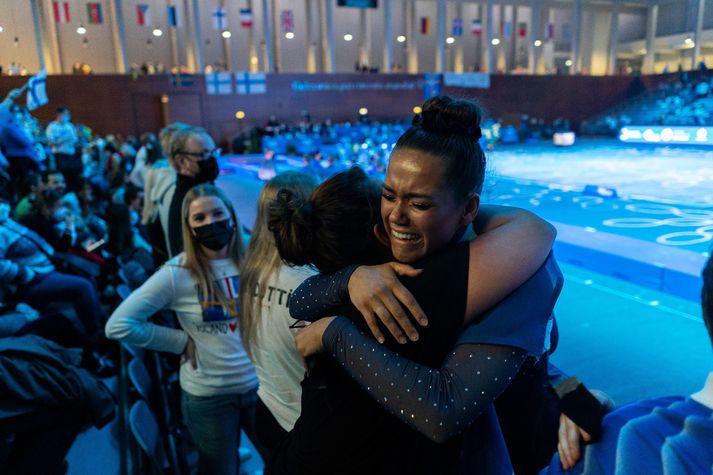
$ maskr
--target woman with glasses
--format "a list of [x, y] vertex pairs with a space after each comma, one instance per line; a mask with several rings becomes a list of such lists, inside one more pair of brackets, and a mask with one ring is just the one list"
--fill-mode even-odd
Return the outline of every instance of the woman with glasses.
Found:
[[[254, 413], [257, 396], [258, 379], [243, 346], [240, 334], [238, 316], [239, 269], [245, 252], [234, 207], [225, 194], [214, 185], [204, 184], [190, 189], [185, 196], [179, 223], [182, 229], [185, 251], [170, 260], [117, 308], [107, 323], [105, 330], [107, 337], [150, 349], [184, 355], [180, 370], [183, 419], [199, 452], [199, 474], [236, 475], [239, 471], [238, 451], [241, 428], [254, 440]], [[180, 328], [168, 328], [151, 323], [148, 318], [164, 308], [176, 311]]]
[[165, 234], [169, 257], [173, 257], [183, 252], [183, 243], [181, 227], [181, 205], [186, 194], [192, 187], [205, 183], [212, 183], [219, 175], [218, 159], [221, 153], [210, 136], [204, 129], [191, 127], [178, 131], [172, 136], [168, 152], [168, 161], [177, 174], [173, 196], [169, 199], [162, 200], [162, 202], [169, 206], [167, 223], [163, 230]]

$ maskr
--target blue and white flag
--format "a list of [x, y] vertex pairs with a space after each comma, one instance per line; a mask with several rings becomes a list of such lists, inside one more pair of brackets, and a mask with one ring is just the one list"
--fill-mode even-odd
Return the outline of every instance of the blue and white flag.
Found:
[[46, 79], [47, 73], [46, 69], [42, 69], [37, 75], [31, 77], [28, 82], [27, 91], [27, 106], [29, 110], [33, 110], [43, 105], [48, 103], [48, 97], [46, 91]]
[[206, 89], [208, 94], [233, 94], [232, 80], [232, 76], [230, 72], [219, 72], [217, 73], [211, 73], [205, 74]]
[[266, 93], [266, 77], [264, 73], [235, 72], [237, 91], [238, 94], [262, 94]]
[[454, 18], [453, 20], [452, 31], [452, 36], [455, 37], [461, 37], [463, 33], [463, 22], [462, 18]]
[[227, 15], [225, 9], [221, 7], [218, 7], [214, 9], [212, 16], [213, 16], [213, 21], [214, 29], [221, 31], [226, 30], [228, 27]]

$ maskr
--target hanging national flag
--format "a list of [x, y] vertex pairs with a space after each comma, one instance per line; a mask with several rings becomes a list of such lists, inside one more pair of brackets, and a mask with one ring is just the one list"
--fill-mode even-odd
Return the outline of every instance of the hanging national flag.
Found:
[[180, 19], [178, 10], [175, 5], [168, 5], [167, 8], [167, 26], [171, 28], [175, 28], [180, 27]]
[[240, 10], [239, 15], [240, 19], [240, 23], [241, 27], [246, 28], [251, 28], [253, 25], [253, 21], [252, 12], [250, 8], [244, 8]]
[[43, 69], [37, 74], [29, 79], [27, 89], [27, 109], [32, 110], [47, 103], [48, 99], [46, 92], [46, 77], [47, 73], [45, 69]]
[[482, 24], [480, 20], [472, 20], [471, 25], [471, 31], [472, 35], [476, 36], [480, 36], [482, 32]]
[[87, 16], [89, 24], [102, 24], [103, 22], [102, 6], [101, 3], [94, 2], [90, 2], [86, 4], [87, 8]]
[[510, 38], [512, 34], [512, 22], [508, 21], [504, 21], [502, 27], [502, 34], [503, 38]]
[[221, 7], [218, 7], [214, 9], [212, 16], [213, 16], [213, 25], [215, 30], [221, 31], [226, 30], [228, 26], [227, 17], [225, 9]]
[[150, 26], [151, 24], [150, 8], [148, 4], [137, 4], [137, 24], [140, 26]]
[[452, 32], [452, 36], [457, 37], [461, 37], [463, 33], [463, 22], [461, 18], [454, 18], [453, 21]]
[[421, 27], [421, 34], [426, 35], [430, 34], [430, 21], [429, 17], [421, 17], [421, 23], [420, 21]]
[[281, 24], [283, 33], [294, 32], [294, 16], [292, 10], [283, 10], [281, 13]]
[[266, 77], [264, 73], [235, 72], [237, 92], [239, 94], [262, 94], [266, 93]]
[[169, 80], [171, 87], [177, 88], [182, 87], [189, 87], [193, 86], [194, 82], [193, 74], [186, 73], [181, 72], [177, 73], [173, 73], [169, 75]]
[[545, 29], [545, 39], [546, 41], [553, 40], [554, 38], [554, 24], [552, 23], [547, 23]]
[[232, 74], [229, 72], [220, 72], [216, 73], [211, 73], [205, 74], [206, 89], [208, 94], [232, 94], [233, 90], [232, 83]]
[[53, 4], [53, 9], [55, 21], [56, 23], [65, 24], [70, 24], [70, 16], [69, 1], [54, 1]]
[[527, 23], [525, 22], [522, 22], [518, 23], [518, 37], [521, 38], [525, 38], [527, 35]]

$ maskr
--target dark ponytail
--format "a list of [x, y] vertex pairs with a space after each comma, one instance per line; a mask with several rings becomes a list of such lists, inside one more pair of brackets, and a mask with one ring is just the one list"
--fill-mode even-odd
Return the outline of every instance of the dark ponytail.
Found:
[[480, 193], [483, 185], [486, 163], [485, 155], [479, 143], [481, 136], [480, 124], [482, 119], [482, 110], [474, 101], [455, 99], [445, 96], [439, 96], [428, 100], [423, 104], [422, 112], [416, 115], [412, 121], [412, 125], [397, 141], [395, 151], [409, 149], [423, 152], [443, 160], [444, 168], [445, 185], [453, 190], [457, 200], [463, 200], [473, 193]]
[[311, 244], [313, 240], [312, 231], [312, 208], [310, 203], [298, 198], [293, 191], [286, 189], [280, 189], [269, 207], [268, 216], [268, 229], [273, 232], [277, 249], [282, 259], [289, 264], [301, 266], [312, 263]]

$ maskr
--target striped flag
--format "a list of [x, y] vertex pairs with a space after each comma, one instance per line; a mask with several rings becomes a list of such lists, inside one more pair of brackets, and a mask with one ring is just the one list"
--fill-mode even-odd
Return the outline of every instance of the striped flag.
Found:
[[97, 2], [90, 2], [86, 4], [87, 6], [87, 16], [89, 24], [102, 24], [103, 22], [102, 5]]
[[452, 32], [452, 36], [457, 37], [461, 37], [463, 33], [463, 22], [461, 18], [454, 18], [453, 21]]
[[554, 24], [552, 23], [547, 23], [545, 29], [545, 39], [546, 41], [553, 40], [554, 38]]
[[512, 34], [512, 22], [509, 21], [505, 21], [502, 26], [502, 36], [505, 38], [510, 38]]
[[250, 8], [244, 8], [240, 10], [239, 15], [241, 27], [246, 28], [251, 28], [253, 25], [253, 19], [252, 12]]
[[137, 24], [140, 26], [150, 26], [152, 22], [151, 21], [150, 8], [148, 4], [137, 4]]
[[480, 36], [482, 32], [482, 24], [480, 20], [472, 20], [471, 25], [471, 31], [472, 35], [476, 36]]
[[518, 37], [521, 38], [525, 38], [527, 35], [527, 23], [525, 22], [520, 22], [518, 25]]
[[292, 10], [283, 10], [281, 13], [281, 21], [282, 31], [285, 33], [294, 31], [294, 16]]
[[178, 10], [175, 5], [168, 5], [167, 8], [167, 26], [172, 28], [176, 28], [180, 26], [180, 20]]
[[421, 34], [426, 35], [430, 34], [430, 21], [429, 17], [421, 17], [421, 23], [420, 21], [421, 27]]
[[56, 23], [65, 24], [70, 24], [70, 16], [69, 1], [54, 1], [53, 6], [54, 18]]

